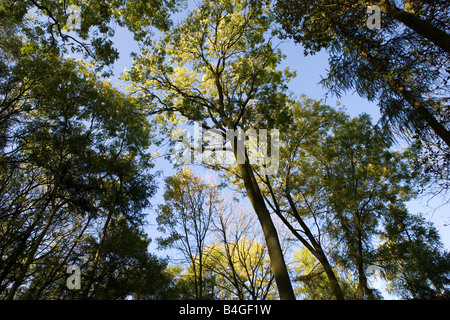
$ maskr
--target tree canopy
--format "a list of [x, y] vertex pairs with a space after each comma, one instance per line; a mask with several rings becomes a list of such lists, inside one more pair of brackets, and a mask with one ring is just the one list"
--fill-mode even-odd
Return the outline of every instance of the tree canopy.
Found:
[[[0, 299], [89, 299], [93, 300], [158, 299], [228, 300], [315, 299], [383, 299], [386, 292], [402, 299], [449, 299], [450, 255], [438, 229], [425, 214], [413, 213], [408, 202], [436, 191], [445, 197], [449, 187], [450, 139], [448, 91], [450, 47], [449, 6], [443, 1], [311, 1], [203, 0], [195, 4], [175, 0], [121, 1], [0, 0], [0, 286]], [[279, 44], [289, 39], [301, 45], [306, 56], [327, 50], [329, 67], [321, 85], [337, 96], [351, 90], [379, 105], [382, 117], [378, 122], [365, 113], [350, 117], [345, 108], [328, 106], [323, 99], [314, 99], [288, 87], [297, 66], [281, 67], [286, 57]], [[112, 39], [117, 29], [127, 29], [138, 48], [120, 78], [111, 71], [121, 52]], [[368, 4], [380, 7], [381, 29], [368, 28]], [[386, 285], [385, 291], [373, 288], [370, 279], [375, 268]], [[186, 12], [175, 24], [171, 19], [184, 8]], [[165, 161], [181, 158], [185, 163]]]
[[[282, 34], [301, 44], [306, 55], [326, 49], [329, 54], [329, 69], [322, 81], [322, 85], [337, 95], [352, 90], [371, 101], [376, 101], [382, 114], [381, 123], [408, 140], [415, 140], [422, 146], [423, 160], [417, 163], [430, 177], [434, 176], [443, 189], [448, 189], [448, 163], [450, 140], [448, 91], [450, 48], [449, 25], [447, 19], [450, 9], [445, 1], [379, 1], [375, 3], [364, 1], [309, 1], [281, 0], [276, 3], [277, 22], [282, 26]], [[367, 8], [370, 4], [379, 6], [381, 13], [382, 27], [378, 29], [371, 29], [366, 26], [368, 18]]]

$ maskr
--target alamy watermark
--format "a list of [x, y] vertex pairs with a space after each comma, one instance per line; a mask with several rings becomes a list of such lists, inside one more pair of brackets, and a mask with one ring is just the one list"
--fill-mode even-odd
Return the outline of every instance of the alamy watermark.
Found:
[[70, 274], [66, 281], [66, 285], [69, 290], [77, 290], [81, 289], [81, 271], [79, 266], [75, 265], [71, 265], [67, 267], [66, 272], [66, 273]]
[[173, 130], [170, 136], [171, 140], [176, 142], [171, 155], [172, 162], [176, 164], [202, 164], [221, 165], [226, 164], [230, 165], [239, 164], [244, 164], [247, 158], [249, 163], [259, 165], [259, 172], [264, 175], [273, 175], [277, 173], [279, 168], [279, 130], [275, 129], [270, 130], [270, 157], [268, 146], [268, 129], [249, 129], [246, 131], [239, 129], [234, 130], [228, 129], [225, 134], [221, 130], [210, 129], [203, 132], [202, 123], [197, 120], [194, 124], [194, 136], [192, 141], [192, 136], [188, 130], [179, 128]]
[[375, 29], [381, 29], [381, 10], [379, 6], [377, 5], [370, 5], [367, 9], [366, 13], [371, 15], [367, 18], [366, 24], [368, 28], [372, 30]]
[[378, 289], [376, 288], [381, 280], [382, 268], [376, 265], [370, 265], [366, 270], [367, 286], [370, 289]]
[[68, 14], [68, 18], [66, 24], [67, 29], [70, 31], [81, 28], [81, 10], [79, 6], [75, 5], [69, 5], [68, 8], [67, 12]]

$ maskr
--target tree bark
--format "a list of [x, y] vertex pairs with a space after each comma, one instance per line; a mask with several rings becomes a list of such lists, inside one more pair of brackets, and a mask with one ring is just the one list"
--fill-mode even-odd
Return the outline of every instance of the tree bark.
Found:
[[254, 176], [248, 163], [243, 164], [239, 164], [240, 171], [248, 197], [258, 217], [258, 219], [262, 227], [270, 259], [271, 268], [273, 273], [280, 297], [283, 300], [295, 300], [295, 296], [285, 262], [277, 232], [263, 198]]
[[357, 223], [358, 227], [357, 236], [357, 254], [355, 258], [355, 262], [357, 267], [358, 273], [358, 292], [357, 290], [358, 299], [363, 300], [364, 298], [364, 293], [366, 293], [367, 298], [371, 300], [375, 298], [371, 289], [368, 287], [367, 278], [365, 274], [363, 258], [363, 253], [362, 236], [361, 225], [358, 217], [358, 221]]

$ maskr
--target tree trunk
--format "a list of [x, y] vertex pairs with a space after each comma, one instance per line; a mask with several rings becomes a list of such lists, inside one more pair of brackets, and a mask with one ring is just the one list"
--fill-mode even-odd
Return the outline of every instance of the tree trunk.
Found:
[[198, 280], [199, 292], [198, 296], [198, 300], [202, 300], [204, 299], [203, 294], [203, 262], [202, 249], [200, 249], [199, 254], [199, 267]]
[[450, 54], [450, 36], [444, 31], [438, 28], [432, 24], [422, 19], [418, 16], [398, 8], [395, 6], [390, 4], [386, 1], [382, 1], [379, 5], [381, 10], [390, 16], [397, 20], [401, 22], [406, 26], [413, 30], [418, 34], [432, 42], [437, 46], [446, 52]]
[[321, 249], [318, 253], [316, 250], [316, 254], [313, 253], [317, 259], [318, 259], [322, 266], [326, 274], [331, 287], [335, 296], [337, 300], [343, 300], [345, 299], [342, 291], [338, 281], [334, 272], [327, 258]]
[[415, 99], [413, 95], [407, 90], [401, 86], [395, 86], [397, 85], [392, 79], [392, 84], [393, 88], [397, 88], [397, 90], [402, 96], [415, 110], [426, 122], [441, 139], [450, 147], [450, 132], [439, 122], [437, 120], [426, 107], [422, 102]]
[[270, 259], [271, 268], [273, 273], [280, 297], [283, 300], [295, 300], [295, 296], [285, 262], [282, 250], [277, 233], [276, 229], [271, 218], [270, 213], [265, 205], [264, 200], [248, 163], [243, 164], [239, 164], [240, 173], [250, 201], [258, 217], [258, 219], [262, 227]]
[[[311, 231], [305, 223], [299, 214], [294, 202], [290, 194], [289, 185], [287, 183], [286, 197], [288, 201], [294, 216], [302, 228], [307, 237], [310, 242], [309, 243], [296, 231], [290, 228], [293, 233], [318, 260], [321, 264], [326, 274], [329, 281], [330, 285], [337, 300], [343, 300], [345, 299], [340, 286], [338, 282], [335, 274], [320, 244], [315, 238]], [[283, 222], [290, 227], [288, 220], [283, 219]]]
[[107, 219], [104, 225], [102, 232], [101, 238], [94, 258], [92, 270], [92, 277], [89, 279], [87, 284], [83, 292], [83, 295], [85, 299], [87, 299], [91, 288], [93, 283], [93, 279], [95, 278], [95, 274], [99, 260], [101, 251], [105, 240], [106, 238], [107, 230], [113, 215], [113, 210], [110, 210], [108, 214]]
[[364, 294], [366, 294], [368, 300], [375, 300], [375, 297], [372, 290], [368, 287], [367, 278], [365, 274], [364, 265], [360, 258], [358, 256], [357, 260], [358, 260], [357, 266], [358, 272], [358, 289], [357, 293], [358, 299], [363, 300], [364, 298]]
[[367, 278], [365, 274], [363, 256], [364, 252], [363, 251], [363, 239], [361, 221], [358, 213], [356, 213], [357, 223], [357, 244], [355, 262], [357, 267], [358, 273], [358, 289], [357, 296], [358, 294], [358, 299], [363, 300], [364, 298], [364, 293], [366, 293], [368, 299], [372, 300], [375, 298], [372, 291], [368, 286], [367, 282]]

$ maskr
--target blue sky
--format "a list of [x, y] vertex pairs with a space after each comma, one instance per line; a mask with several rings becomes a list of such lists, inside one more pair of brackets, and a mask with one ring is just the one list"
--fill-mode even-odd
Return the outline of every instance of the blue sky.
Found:
[[[360, 97], [356, 93], [348, 92], [339, 99], [331, 94], [325, 101], [325, 95], [328, 91], [319, 84], [321, 77], [325, 77], [328, 66], [328, 56], [326, 52], [321, 52], [313, 56], [304, 57], [302, 49], [299, 45], [295, 45], [292, 41], [284, 41], [279, 47], [287, 57], [280, 66], [281, 69], [287, 66], [292, 69], [297, 71], [297, 77], [292, 80], [288, 85], [290, 90], [296, 95], [304, 94], [313, 99], [324, 99], [326, 104], [332, 106], [336, 106], [338, 100], [340, 100], [341, 105], [345, 106], [348, 113], [352, 116], [356, 116], [362, 113], [370, 114], [374, 123], [380, 118], [378, 106]], [[425, 195], [420, 198], [412, 201], [408, 203], [408, 208], [411, 213], [422, 213], [428, 219], [433, 222], [440, 232], [445, 248], [450, 251], [450, 204], [445, 204], [449, 200], [442, 197], [432, 197]], [[131, 52], [139, 52], [137, 44], [135, 43], [131, 34], [126, 30], [118, 28], [113, 41], [120, 54], [120, 59], [116, 63], [114, 67], [116, 77], [119, 76], [125, 67], [131, 69], [132, 65]], [[160, 159], [157, 163], [157, 169], [163, 170], [163, 176], [158, 184], [159, 188], [157, 195], [151, 201], [155, 206], [162, 201], [162, 195], [164, 191], [162, 178], [172, 175], [175, 171], [168, 161]], [[154, 218], [154, 210], [149, 210], [149, 224], [147, 231], [154, 240], [158, 235]], [[112, 83], [118, 83], [117, 79], [112, 79]], [[163, 253], [154, 252], [161, 256]], [[197, 165], [196, 170], [201, 170]], [[155, 243], [151, 247], [156, 248]]]

